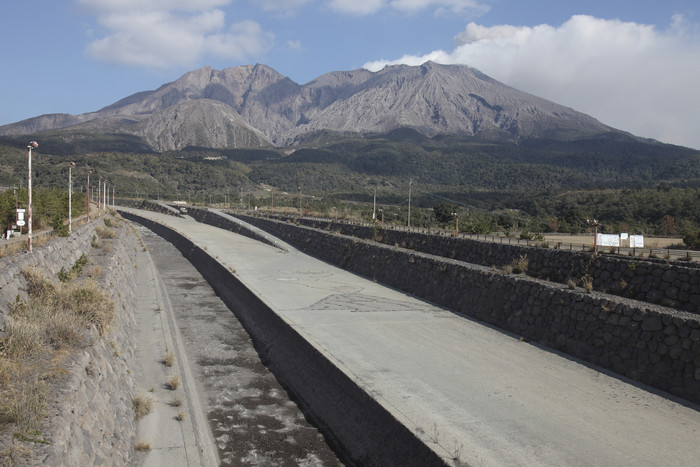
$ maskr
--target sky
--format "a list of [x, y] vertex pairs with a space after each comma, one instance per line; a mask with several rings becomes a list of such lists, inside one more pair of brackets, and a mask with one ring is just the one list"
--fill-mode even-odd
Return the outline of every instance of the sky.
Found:
[[0, 126], [47, 113], [78, 114], [98, 110], [134, 93], [152, 90], [175, 80], [188, 71], [206, 66], [221, 69], [260, 62], [302, 85], [327, 72], [365, 68], [375, 72], [390, 64], [418, 65], [430, 59], [439, 63], [468, 65], [512, 87], [582, 111], [615, 128], [660, 141], [700, 149], [700, 2], [694, 0], [163, 0], [9, 0], [0, 5]]

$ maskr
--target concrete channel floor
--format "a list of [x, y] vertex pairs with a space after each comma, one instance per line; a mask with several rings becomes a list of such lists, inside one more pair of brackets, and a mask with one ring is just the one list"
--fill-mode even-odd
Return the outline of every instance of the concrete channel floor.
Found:
[[[317, 429], [310, 424], [273, 375], [263, 364], [250, 338], [241, 324], [197, 270], [175, 247], [146, 228], [137, 224], [137, 228], [148, 250], [138, 270], [142, 278], [139, 284], [139, 336], [137, 350], [140, 357], [139, 381], [144, 387], [154, 389], [152, 394], [159, 402], [154, 412], [142, 418], [138, 435], [153, 441], [153, 449], [143, 456], [138, 465], [217, 465], [237, 465], [292, 466], [335, 466], [342, 465]], [[178, 374], [185, 381], [194, 385], [173, 391], [163, 385], [169, 374]], [[166, 351], [173, 351], [177, 358], [171, 368], [167, 368], [160, 362]], [[179, 410], [188, 414], [179, 425], [175, 419]], [[171, 401], [177, 397], [183, 404], [173, 409]], [[187, 417], [198, 422], [196, 427], [188, 425]]]
[[700, 408], [603, 371], [569, 357], [519, 340], [514, 336], [358, 276], [298, 252], [287, 245], [288, 252], [227, 231], [185, 219], [144, 211], [133, 212], [164, 224], [187, 236], [223, 264], [236, 270], [236, 276], [330, 360], [450, 464], [454, 459], [469, 465], [698, 465], [700, 454]]

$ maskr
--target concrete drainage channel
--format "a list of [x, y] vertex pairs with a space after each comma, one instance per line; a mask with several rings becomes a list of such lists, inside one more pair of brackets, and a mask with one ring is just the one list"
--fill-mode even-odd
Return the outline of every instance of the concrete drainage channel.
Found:
[[[303, 413], [320, 431], [343, 463], [354, 465], [446, 465], [439, 457], [280, 318], [261, 299], [245, 288], [231, 272], [200, 248], [178, 233], [162, 225], [128, 212], [121, 212], [122, 216], [143, 225], [172, 244], [200, 273], [230, 310], [234, 313], [252, 340], [262, 361], [291, 396]], [[234, 437], [244, 438], [255, 436], [233, 421], [233, 414], [214, 410], [209, 416], [211, 427], [220, 449]], [[227, 404], [235, 411], [251, 415], [255, 408], [278, 398], [282, 388], [263, 390], [252, 388], [260, 397], [250, 408], [242, 404]], [[330, 459], [322, 460], [312, 453], [299, 451], [285, 460], [264, 459], [268, 465], [295, 464], [316, 465], [320, 462], [333, 463]], [[236, 362], [220, 358], [207, 359], [201, 358], [200, 363], [204, 370], [213, 373], [220, 372]], [[250, 451], [254, 457], [266, 451], [266, 445], [277, 436], [263, 429], [254, 440], [248, 440], [249, 447], [260, 442], [259, 449]], [[237, 459], [230, 458], [228, 463], [247, 462], [239, 454]], [[212, 336], [199, 336], [200, 339], [209, 340]], [[247, 460], [258, 464], [261, 458]]]

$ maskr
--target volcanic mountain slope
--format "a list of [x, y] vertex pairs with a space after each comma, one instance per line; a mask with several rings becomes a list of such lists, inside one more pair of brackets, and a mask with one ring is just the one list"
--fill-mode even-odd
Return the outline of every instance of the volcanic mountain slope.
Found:
[[115, 134], [124, 133], [143, 137], [154, 149], [162, 151], [193, 146], [228, 148], [275, 146], [291, 146], [313, 132], [326, 131], [344, 134], [382, 134], [401, 128], [410, 128], [426, 136], [445, 135], [475, 136], [485, 140], [510, 141], [538, 138], [569, 140], [617, 131], [589, 116], [509, 87], [469, 67], [458, 65], [443, 65], [427, 62], [420, 66], [389, 66], [376, 73], [363, 69], [325, 74], [304, 85], [300, 85], [265, 65], [248, 65], [218, 71], [208, 67], [188, 72], [179, 79], [156, 90], [137, 93], [95, 112], [75, 116], [66, 114], [45, 115], [0, 127], [0, 135], [26, 134], [59, 129]]

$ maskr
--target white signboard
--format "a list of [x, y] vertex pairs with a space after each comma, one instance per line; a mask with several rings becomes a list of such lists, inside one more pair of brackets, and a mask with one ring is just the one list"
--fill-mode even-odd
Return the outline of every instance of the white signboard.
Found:
[[627, 233], [620, 233], [620, 240], [628, 240], [629, 234]]
[[629, 239], [629, 247], [632, 248], [643, 248], [644, 246], [644, 239], [643, 235], [631, 235]]
[[606, 234], [602, 234], [598, 233], [596, 243], [598, 246], [619, 247], [620, 245], [620, 238], [618, 235]]
[[25, 225], [25, 221], [21, 219], [19, 219], [16, 221], [16, 225], [21, 227]]

